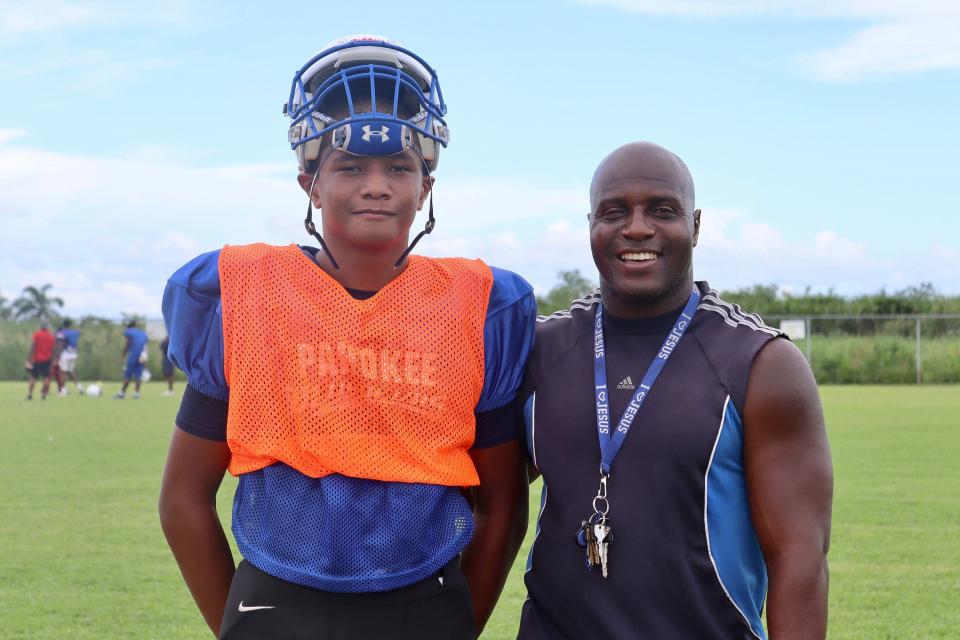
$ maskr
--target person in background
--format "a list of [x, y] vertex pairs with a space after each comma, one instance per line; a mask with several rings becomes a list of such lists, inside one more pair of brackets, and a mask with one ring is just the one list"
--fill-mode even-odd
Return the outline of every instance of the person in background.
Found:
[[63, 331], [62, 323], [54, 330], [55, 343], [51, 369], [51, 377], [53, 381], [57, 386], [57, 396], [65, 396], [64, 390], [63, 377], [60, 370], [59, 361], [59, 355], [62, 349]]
[[163, 376], [167, 384], [167, 388], [161, 394], [162, 396], [171, 397], [175, 395], [173, 388], [175, 371], [173, 364], [168, 357], [169, 339], [169, 334], [163, 338], [159, 345]]
[[39, 329], [32, 334], [31, 345], [26, 358], [25, 366], [29, 375], [27, 400], [32, 400], [34, 388], [38, 378], [42, 378], [41, 399], [45, 401], [49, 392], [52, 360], [56, 338], [50, 331], [48, 322], [44, 319], [40, 323]]
[[124, 399], [129, 384], [133, 382], [135, 386], [132, 397], [139, 400], [141, 383], [145, 364], [147, 360], [147, 353], [148, 337], [145, 331], [139, 328], [135, 320], [130, 320], [124, 332], [125, 344], [122, 354], [122, 358], [124, 362], [124, 378], [121, 390], [114, 395], [114, 399]]
[[58, 395], [63, 396], [69, 395], [66, 383], [66, 377], [69, 376], [73, 383], [77, 392], [82, 394], [82, 388], [79, 383], [76, 373], [79, 337], [81, 333], [79, 329], [72, 328], [72, 322], [71, 318], [65, 318], [61, 326], [56, 333], [56, 348], [54, 358], [56, 364], [55, 375], [59, 391]]

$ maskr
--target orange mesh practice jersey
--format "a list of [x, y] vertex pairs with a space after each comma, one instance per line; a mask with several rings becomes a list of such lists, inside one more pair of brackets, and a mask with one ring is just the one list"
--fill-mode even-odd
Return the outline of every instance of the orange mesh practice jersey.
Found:
[[358, 300], [308, 259], [297, 246], [279, 247], [259, 244], [222, 249], [219, 260], [224, 344], [224, 372], [230, 391], [227, 440], [231, 450], [230, 472], [237, 476], [280, 461], [311, 477], [339, 474], [384, 481], [415, 482], [452, 486], [474, 486], [479, 482], [468, 451], [475, 435], [474, 410], [484, 382], [484, 321], [493, 278], [488, 266], [479, 261], [410, 256], [407, 269], [368, 300]]

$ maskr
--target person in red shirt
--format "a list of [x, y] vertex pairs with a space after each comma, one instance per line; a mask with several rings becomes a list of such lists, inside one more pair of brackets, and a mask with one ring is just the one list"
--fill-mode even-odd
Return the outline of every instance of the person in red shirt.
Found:
[[26, 366], [29, 376], [27, 400], [31, 400], [36, 380], [42, 377], [41, 399], [45, 400], [48, 394], [50, 385], [51, 365], [54, 347], [56, 341], [54, 336], [49, 330], [47, 320], [41, 320], [40, 328], [33, 333], [31, 346], [26, 359]]

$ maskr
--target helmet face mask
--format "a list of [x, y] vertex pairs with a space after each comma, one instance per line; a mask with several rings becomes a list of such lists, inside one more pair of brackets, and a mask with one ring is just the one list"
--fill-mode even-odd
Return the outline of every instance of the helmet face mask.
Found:
[[411, 148], [421, 157], [431, 172], [436, 168], [440, 146], [445, 147], [449, 140], [449, 131], [443, 118], [446, 111], [436, 74], [425, 61], [406, 49], [375, 36], [354, 36], [332, 44], [311, 59], [295, 74], [285, 112], [291, 119], [289, 142], [297, 154], [301, 170], [305, 171], [320, 156], [323, 136], [328, 135], [327, 146], [360, 156], [390, 156]]

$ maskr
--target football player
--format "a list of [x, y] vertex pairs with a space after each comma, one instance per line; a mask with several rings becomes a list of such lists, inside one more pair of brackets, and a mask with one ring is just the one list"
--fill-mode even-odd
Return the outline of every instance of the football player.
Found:
[[51, 364], [55, 342], [55, 337], [49, 330], [48, 320], [42, 319], [40, 323], [40, 328], [32, 334], [31, 346], [27, 355], [25, 366], [29, 378], [27, 400], [32, 400], [33, 391], [38, 378], [42, 378], [41, 399], [45, 401], [49, 392], [51, 369]]
[[70, 318], [65, 318], [55, 335], [56, 343], [54, 358], [56, 365], [55, 377], [59, 391], [59, 395], [65, 396], [69, 393], [66, 384], [67, 375], [72, 380], [78, 393], [83, 393], [77, 377], [76, 370], [79, 338], [81, 334], [80, 330], [72, 328], [72, 322]]
[[[185, 580], [209, 627], [222, 638], [325, 638], [458, 639], [478, 636], [491, 612], [526, 529], [526, 480], [511, 406], [531, 344], [536, 307], [530, 286], [521, 277], [474, 260], [425, 258], [409, 251], [435, 225], [431, 199], [423, 229], [409, 242], [415, 217], [431, 196], [440, 151], [449, 141], [444, 102], [435, 71], [418, 55], [378, 36], [361, 36], [332, 43], [296, 71], [284, 112], [290, 118], [289, 141], [299, 160], [298, 180], [308, 197], [305, 227], [321, 246], [231, 246], [197, 257], [170, 277], [162, 307], [170, 336], [169, 357], [189, 377], [169, 450], [160, 499], [161, 524]], [[215, 510], [216, 492], [226, 470], [238, 477], [231, 527], [243, 559], [236, 567]]]
[[132, 395], [133, 399], [139, 399], [141, 384], [144, 378], [144, 368], [147, 358], [148, 337], [145, 331], [137, 326], [136, 320], [129, 320], [123, 333], [125, 342], [121, 358], [124, 363], [124, 378], [121, 389], [114, 395], [114, 399], [124, 399], [129, 384], [134, 381], [134, 391]]

